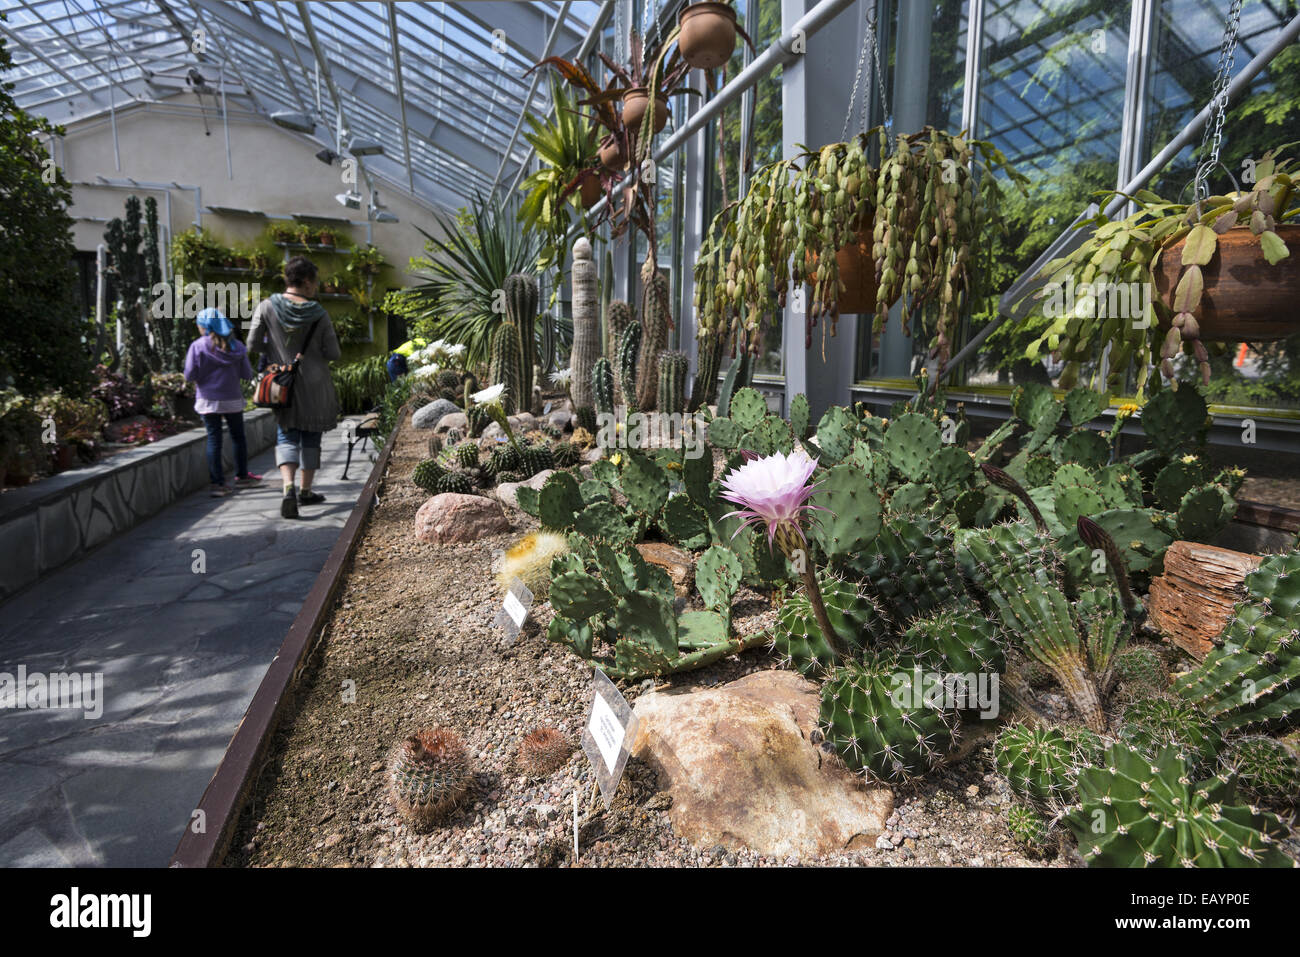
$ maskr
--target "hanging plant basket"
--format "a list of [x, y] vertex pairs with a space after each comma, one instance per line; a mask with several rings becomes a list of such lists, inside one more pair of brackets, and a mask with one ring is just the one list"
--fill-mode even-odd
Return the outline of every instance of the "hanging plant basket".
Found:
[[699, 2], [686, 7], [679, 13], [679, 33], [678, 43], [682, 58], [693, 68], [710, 70], [725, 64], [731, 57], [735, 49], [737, 34], [737, 18], [735, 10], [728, 2]]
[[599, 176], [593, 172], [584, 177], [579, 188], [580, 203], [584, 209], [590, 209], [604, 196]]
[[[1290, 256], [1272, 266], [1265, 258], [1258, 239], [1247, 226], [1235, 226], [1218, 236], [1216, 256], [1202, 269], [1204, 286], [1197, 313], [1200, 340], [1226, 342], [1259, 342], [1285, 339], [1300, 332], [1300, 225], [1278, 225], [1275, 230], [1290, 250]], [[1156, 292], [1164, 303], [1172, 308], [1174, 293], [1180, 277], [1184, 237], [1164, 250], [1155, 271]]]
[[[835, 256], [840, 280], [843, 286], [837, 301], [837, 311], [838, 315], [871, 314], [876, 311], [878, 287], [875, 274], [875, 265], [870, 241], [859, 234], [857, 241], [840, 248]], [[817, 252], [809, 251], [806, 257], [809, 276], [815, 273], [818, 260]]]
[[[634, 87], [623, 93], [623, 104], [622, 119], [626, 128], [633, 132], [639, 131], [649, 104], [649, 93], [647, 87]], [[656, 101], [653, 130], [656, 134], [662, 131], [668, 121], [668, 102], [662, 95], [656, 97]]]

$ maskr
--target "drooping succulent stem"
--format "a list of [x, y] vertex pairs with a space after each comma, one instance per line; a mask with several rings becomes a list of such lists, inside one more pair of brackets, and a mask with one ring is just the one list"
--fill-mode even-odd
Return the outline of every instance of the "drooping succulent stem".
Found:
[[1120, 552], [1112, 537], [1099, 524], [1085, 516], [1079, 516], [1076, 523], [1080, 537], [1089, 548], [1103, 550], [1108, 568], [1116, 584], [1126, 614], [1131, 616], [1136, 613], [1138, 604], [1131, 590], [1127, 570]]
[[995, 486], [1013, 494], [1023, 503], [1035, 522], [1038, 529], [1041, 533], [1047, 534], [1049, 530], [1046, 522], [1028, 493], [1017, 481], [1004, 471], [986, 463], [981, 463], [980, 467], [987, 480]]

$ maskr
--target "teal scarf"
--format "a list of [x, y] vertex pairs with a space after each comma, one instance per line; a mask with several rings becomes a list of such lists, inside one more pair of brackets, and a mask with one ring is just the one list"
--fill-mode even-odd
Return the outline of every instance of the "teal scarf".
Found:
[[312, 323], [327, 316], [325, 308], [318, 301], [295, 302], [276, 292], [271, 298], [281, 325], [289, 335], [299, 330], [307, 327]]

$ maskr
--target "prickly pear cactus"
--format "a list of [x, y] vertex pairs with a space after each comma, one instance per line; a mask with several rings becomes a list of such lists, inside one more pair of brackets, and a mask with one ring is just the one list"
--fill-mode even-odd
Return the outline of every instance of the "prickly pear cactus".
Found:
[[1237, 803], [1234, 779], [1227, 772], [1196, 784], [1189, 769], [1173, 748], [1163, 750], [1153, 759], [1119, 742], [1108, 749], [1103, 767], [1082, 769], [1078, 777], [1079, 804], [1064, 819], [1077, 838], [1084, 861], [1091, 866], [1154, 867], [1297, 866], [1278, 846], [1287, 829], [1276, 816]]
[[959, 719], [955, 711], [926, 704], [915, 680], [923, 668], [910, 658], [890, 652], [869, 653], [859, 662], [849, 662], [834, 671], [822, 687], [820, 719], [825, 738], [850, 768], [863, 772], [869, 779], [896, 783], [927, 772], [946, 756], [953, 747]]

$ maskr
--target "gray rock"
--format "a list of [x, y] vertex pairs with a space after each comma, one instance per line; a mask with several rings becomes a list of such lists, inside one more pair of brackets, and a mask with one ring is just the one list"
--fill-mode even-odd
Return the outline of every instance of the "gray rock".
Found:
[[543, 470], [524, 482], [514, 483], [503, 483], [494, 488], [493, 493], [499, 501], [514, 508], [518, 508], [518, 490], [522, 485], [539, 491], [550, 475], [554, 474], [554, 470]]
[[422, 407], [413, 414], [412, 421], [414, 428], [422, 430], [435, 429], [445, 417], [459, 411], [458, 406], [449, 400], [440, 398]]
[[566, 410], [558, 410], [550, 413], [547, 419], [549, 425], [562, 431], [568, 431], [572, 429], [573, 419], [572, 413]]
[[456, 411], [447, 414], [440, 419], [436, 427], [436, 431], [441, 432], [448, 432], [454, 430], [463, 435], [468, 431], [468, 423], [466, 414], [464, 412]]

